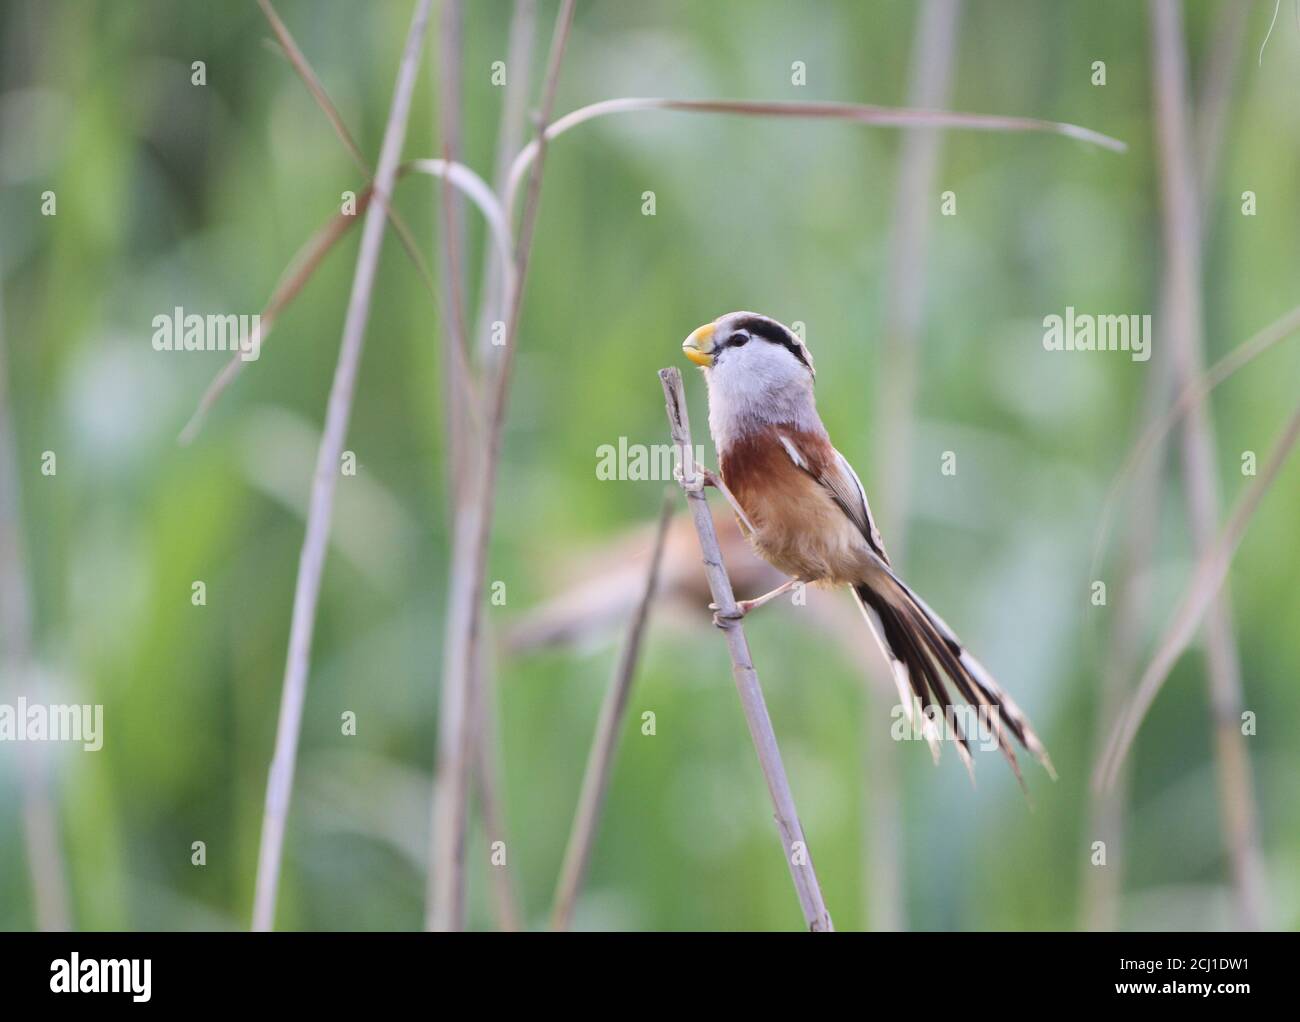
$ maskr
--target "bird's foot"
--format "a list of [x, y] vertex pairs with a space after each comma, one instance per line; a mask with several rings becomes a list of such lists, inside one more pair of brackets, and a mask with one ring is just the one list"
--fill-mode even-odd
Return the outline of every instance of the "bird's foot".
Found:
[[718, 474], [702, 465], [692, 463], [693, 473], [689, 476], [685, 475], [683, 463], [679, 462], [673, 468], [674, 479], [689, 493], [701, 493], [705, 487], [712, 486], [721, 492], [732, 508], [744, 529], [751, 533], [755, 531], [754, 525], [743, 508]]
[[701, 493], [705, 487], [710, 484], [710, 477], [712, 473], [698, 465], [692, 465], [693, 471], [689, 477], [685, 475], [683, 463], [679, 461], [673, 468], [674, 479], [689, 493]]
[[724, 612], [716, 608], [716, 604], [710, 604], [710, 608], [715, 611], [712, 617], [713, 624], [719, 628], [725, 629], [742, 620], [746, 612], [738, 602], [735, 611]]
[[726, 620], [739, 620], [755, 609], [782, 595], [800, 583], [800, 579], [792, 578], [773, 590], [758, 597], [752, 599], [736, 601], [736, 614], [724, 616], [716, 603], [710, 603], [708, 608], [715, 611], [714, 620], [717, 625], [720, 617]]

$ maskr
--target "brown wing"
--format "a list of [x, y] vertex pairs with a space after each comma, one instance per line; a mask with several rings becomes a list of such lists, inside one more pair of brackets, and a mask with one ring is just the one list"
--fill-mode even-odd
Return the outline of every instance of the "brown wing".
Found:
[[779, 434], [782, 444], [794, 463], [812, 476], [827, 490], [837, 505], [861, 532], [877, 555], [888, 565], [889, 559], [883, 545], [883, 540], [875, 524], [864, 489], [856, 473], [844, 457], [823, 437], [801, 431], [782, 430]]

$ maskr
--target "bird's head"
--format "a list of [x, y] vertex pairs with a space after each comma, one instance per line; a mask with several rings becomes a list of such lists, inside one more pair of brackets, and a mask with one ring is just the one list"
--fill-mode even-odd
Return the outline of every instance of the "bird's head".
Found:
[[725, 433], [757, 421], [804, 421], [815, 417], [812, 396], [814, 369], [812, 357], [804, 343], [793, 331], [774, 319], [752, 312], [740, 311], [727, 314], [693, 331], [682, 344], [684, 356], [703, 368], [710, 395], [711, 421], [717, 438], [721, 427]]
[[774, 319], [747, 310], [727, 314], [694, 330], [683, 343], [683, 352], [689, 360], [716, 375], [758, 374], [802, 380], [816, 376], [811, 355], [804, 343], [793, 331]]
[[737, 381], [743, 376], [753, 378], [751, 384], [762, 380], [776, 386], [792, 382], [808, 383], [815, 375], [812, 357], [805, 344], [793, 331], [774, 319], [747, 310], [727, 314], [694, 330], [683, 343], [683, 352], [689, 360], [705, 369], [711, 385], [725, 378]]

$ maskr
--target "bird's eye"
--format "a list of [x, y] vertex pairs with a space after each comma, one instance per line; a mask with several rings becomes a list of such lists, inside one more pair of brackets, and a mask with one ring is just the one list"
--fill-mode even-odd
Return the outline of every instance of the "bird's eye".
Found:
[[750, 335], [743, 331], [738, 331], [731, 336], [728, 342], [729, 346], [739, 347], [745, 345], [750, 339]]

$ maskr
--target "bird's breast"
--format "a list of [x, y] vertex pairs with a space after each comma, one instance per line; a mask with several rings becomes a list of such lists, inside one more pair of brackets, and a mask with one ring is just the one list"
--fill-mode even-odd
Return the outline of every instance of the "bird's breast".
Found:
[[[749, 538], [759, 555], [783, 572], [810, 582], [845, 584], [860, 580], [865, 540], [817, 479], [818, 460], [834, 454], [823, 436], [791, 434], [791, 430], [772, 427], [738, 438], [719, 453], [722, 478], [755, 527]], [[808, 467], [798, 466], [781, 440], [782, 431], [794, 444]]]

